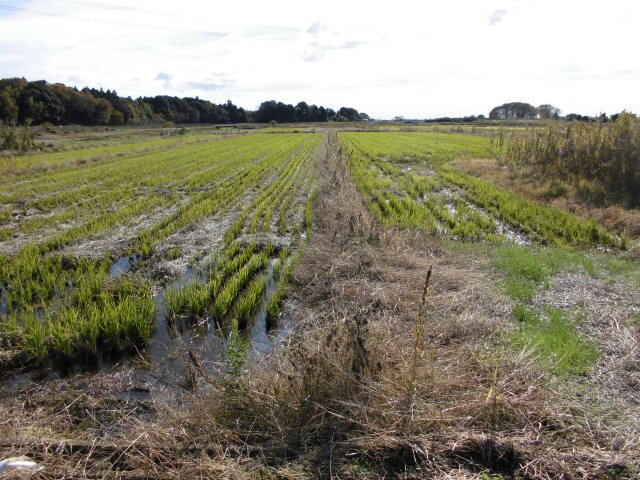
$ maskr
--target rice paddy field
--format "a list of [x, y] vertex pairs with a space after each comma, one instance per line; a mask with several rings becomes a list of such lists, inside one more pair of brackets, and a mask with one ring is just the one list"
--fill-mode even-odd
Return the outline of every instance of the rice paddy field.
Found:
[[273, 135], [194, 135], [20, 157], [11, 166], [0, 184], [2, 209], [0, 281], [3, 349], [14, 354], [10, 361], [37, 367], [52, 363], [73, 368], [153, 343], [155, 353], [160, 342], [171, 343], [170, 336], [180, 338], [181, 329], [219, 330], [229, 328], [233, 317], [244, 330], [252, 322], [260, 322], [266, 337], [266, 323], [276, 318], [284, 284], [299, 246], [303, 243], [312, 222], [307, 206], [313, 194], [313, 156], [320, 134], [289, 134]]
[[53, 151], [1, 160], [0, 169], [0, 420], [2, 456], [29, 454], [54, 478], [514, 478], [638, 478], [640, 463], [639, 353], [640, 283], [637, 241], [588, 216], [519, 194], [473, 170], [474, 162], [500, 157], [504, 146], [495, 142], [495, 131], [433, 127], [360, 131], [363, 125], [300, 128], [156, 130], [52, 134]]

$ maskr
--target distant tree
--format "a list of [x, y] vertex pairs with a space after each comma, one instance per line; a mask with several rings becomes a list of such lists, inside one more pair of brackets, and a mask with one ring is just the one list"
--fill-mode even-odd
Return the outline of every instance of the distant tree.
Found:
[[29, 82], [21, 93], [17, 103], [19, 108], [19, 122], [25, 124], [29, 119], [35, 126], [44, 122], [50, 122], [56, 124], [60, 124], [64, 116], [64, 108], [60, 100], [45, 80]]
[[4, 122], [12, 124], [16, 123], [18, 120], [19, 109], [16, 103], [16, 99], [12, 97], [8, 90], [0, 90], [0, 122]]
[[298, 122], [307, 122], [312, 121], [310, 117], [310, 106], [305, 102], [303, 101], [298, 103], [295, 107], [295, 117]]
[[256, 121], [262, 123], [268, 123], [274, 120], [279, 123], [296, 122], [296, 111], [294, 106], [290, 104], [285, 104], [281, 102], [276, 102], [275, 100], [271, 100], [262, 103], [256, 113]]
[[567, 121], [580, 121], [589, 122], [595, 120], [590, 117], [574, 113], [570, 113], [564, 117]]
[[348, 107], [341, 107], [338, 111], [338, 115], [342, 117], [347, 121], [355, 121], [359, 119], [359, 113], [356, 109]]
[[229, 121], [232, 123], [243, 123], [247, 121], [246, 113], [243, 109], [238, 107], [231, 102], [229, 99], [226, 104], [221, 106], [226, 110], [229, 117]]
[[281, 102], [277, 102], [278, 110], [278, 122], [282, 123], [289, 122], [295, 122], [296, 118], [295, 107], [290, 104], [285, 104]]
[[103, 98], [100, 98], [95, 100], [94, 120], [93, 125], [105, 125], [109, 124], [113, 110], [113, 109], [109, 101]]
[[506, 103], [500, 106], [494, 107], [489, 114], [489, 119], [502, 119], [525, 118], [536, 118], [538, 113], [535, 107], [527, 103], [519, 102], [512, 102], [510, 103]]
[[544, 104], [539, 106], [538, 106], [536, 110], [539, 117], [544, 119], [559, 118], [561, 111], [560, 109], [550, 104]]
[[10, 124], [18, 123], [19, 119], [19, 112], [18, 99], [28, 82], [23, 78], [0, 79], [0, 121]]
[[255, 113], [255, 121], [261, 123], [267, 123], [273, 120], [277, 122], [277, 102], [274, 100], [270, 100], [261, 103], [258, 109]]

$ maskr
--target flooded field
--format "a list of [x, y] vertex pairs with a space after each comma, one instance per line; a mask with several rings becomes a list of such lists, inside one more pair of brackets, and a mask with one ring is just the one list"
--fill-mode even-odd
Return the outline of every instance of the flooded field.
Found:
[[[71, 371], [111, 367], [114, 363], [134, 362], [161, 375], [173, 377], [178, 385], [196, 361], [224, 370], [226, 342], [236, 324], [236, 333], [250, 341], [252, 354], [265, 354], [280, 340], [278, 311], [287, 279], [312, 222], [307, 205], [312, 197], [314, 160], [312, 154], [320, 138], [318, 134], [213, 136], [179, 144], [163, 150], [130, 148], [125, 154], [120, 147], [106, 148], [101, 161], [89, 163], [76, 162], [92, 151], [34, 156], [20, 169], [3, 178], [1, 185], [4, 239], [0, 245], [1, 324], [3, 376], [55, 376]], [[47, 173], [38, 173], [38, 165], [47, 166]]]

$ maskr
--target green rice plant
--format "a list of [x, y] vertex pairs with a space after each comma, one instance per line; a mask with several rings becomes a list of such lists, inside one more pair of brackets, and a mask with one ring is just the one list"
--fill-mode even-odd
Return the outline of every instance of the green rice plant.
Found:
[[141, 285], [135, 285], [137, 284], [131, 279], [124, 276], [117, 279], [116, 283], [108, 286], [108, 293], [117, 299], [123, 299], [130, 296], [134, 295]]
[[[488, 156], [492, 148], [489, 140], [471, 136], [425, 133], [349, 133], [339, 133], [342, 143], [349, 151], [349, 168], [357, 186], [371, 210], [386, 227], [396, 224], [414, 228], [421, 226], [433, 232], [444, 227], [446, 234], [458, 239], [500, 241], [494, 217], [525, 234], [533, 241], [556, 244], [615, 247], [619, 242], [614, 236], [598, 227], [594, 221], [586, 221], [565, 212], [523, 199], [512, 193], [500, 189], [480, 179], [456, 171], [447, 165], [448, 161], [460, 155]], [[441, 191], [444, 186], [454, 186], [463, 193], [450, 200], [455, 207], [455, 213], [439, 198], [443, 196]], [[426, 162], [432, 174], [428, 177], [412, 173], [413, 165], [422, 169]]]
[[193, 284], [187, 293], [187, 308], [192, 318], [201, 318], [205, 312], [210, 301], [209, 289], [205, 286], [197, 284]]
[[63, 354], [69, 356], [71, 355], [74, 347], [73, 343], [75, 335], [75, 330], [72, 330], [73, 326], [65, 321], [55, 321], [51, 322], [48, 322], [48, 335], [52, 350]]
[[[52, 351], [73, 355], [78, 350], [99, 353], [100, 349], [119, 348], [129, 342], [140, 343], [152, 333], [153, 302], [148, 287], [129, 275], [113, 279], [108, 274], [112, 260], [104, 256], [97, 261], [59, 254], [63, 247], [93, 239], [97, 235], [149, 216], [180, 202], [157, 222], [142, 229], [131, 249], [149, 258], [160, 241], [180, 230], [220, 213], [238, 210], [242, 200], [249, 192], [256, 200], [242, 210], [237, 221], [228, 232], [226, 254], [211, 271], [208, 283], [174, 294], [167, 294], [167, 305], [173, 316], [183, 312], [193, 315], [204, 314], [214, 299], [232, 306], [258, 271], [263, 270], [273, 252], [268, 247], [256, 258], [255, 246], [245, 249], [234, 239], [243, 233], [248, 216], [259, 209], [258, 224], [262, 228], [280, 213], [277, 209], [285, 203], [302, 207], [302, 190], [307, 188], [312, 169], [311, 152], [322, 135], [281, 135], [276, 136], [253, 135], [202, 145], [181, 144], [169, 152], [153, 151], [128, 154], [124, 148], [117, 153], [105, 150], [105, 159], [85, 159], [82, 152], [46, 157], [31, 158], [10, 180], [0, 177], [0, 201], [6, 205], [20, 201], [25, 211], [36, 209], [41, 213], [15, 225], [8, 209], [0, 208], [0, 217], [12, 222], [10, 233], [39, 233], [32, 244], [0, 260], [0, 286], [11, 314], [0, 319], [2, 341], [23, 349], [27, 346], [41, 358]], [[31, 316], [38, 320], [41, 328], [31, 321], [26, 329], [23, 319]], [[168, 255], [177, 256], [180, 249], [173, 249]]]
[[246, 322], [255, 311], [261, 302], [267, 286], [267, 277], [262, 274], [261, 276], [254, 278], [241, 295], [234, 309], [234, 316], [238, 321], [242, 323]]
[[597, 226], [594, 221], [587, 221], [560, 210], [545, 206], [539, 203], [523, 199], [512, 193], [500, 189], [480, 179], [442, 167], [441, 174], [444, 179], [464, 189], [469, 200], [521, 231], [533, 237], [550, 243], [576, 245], [599, 245], [611, 247], [619, 246], [615, 237]]
[[274, 292], [269, 299], [267, 306], [267, 322], [268, 326], [273, 325], [276, 321], [278, 317], [280, 309], [286, 295], [287, 288], [288, 282], [284, 281], [278, 282], [278, 284]]
[[184, 288], [180, 288], [178, 289], [165, 291], [163, 295], [165, 301], [170, 315], [173, 319], [174, 318], [178, 317], [181, 312], [186, 308], [187, 302], [187, 296]]
[[197, 283], [194, 283], [182, 288], [165, 292], [164, 297], [171, 317], [175, 318], [182, 313], [188, 313], [191, 318], [195, 318], [202, 317], [206, 310], [211, 298], [210, 292], [210, 288], [205, 285]]
[[106, 344], [111, 347], [119, 345], [120, 341], [124, 336], [124, 329], [122, 324], [118, 307], [112, 297], [104, 295], [100, 297], [99, 307], [97, 303], [95, 308], [91, 308], [86, 311], [89, 321], [99, 324], [100, 338]]
[[215, 299], [211, 309], [211, 313], [214, 318], [221, 320], [229, 311], [241, 291], [255, 274], [264, 268], [268, 263], [269, 257], [263, 253], [253, 255], [244, 267], [243, 267], [226, 282]]
[[139, 245], [138, 247], [140, 254], [143, 258], [148, 258], [153, 254], [154, 248], [151, 239], [147, 236], [142, 236], [139, 241]]
[[33, 312], [28, 312], [22, 317], [23, 331], [21, 340], [21, 344], [25, 350], [34, 361], [36, 363], [40, 363], [48, 356], [49, 350], [46, 342], [47, 336], [47, 331], [46, 324], [38, 318], [37, 318]]
[[218, 297], [217, 296], [223, 284], [224, 280], [223, 274], [220, 272], [215, 272], [210, 278], [208, 285], [209, 293], [210, 298], [214, 299]]
[[282, 275], [285, 270], [286, 272], [286, 264], [291, 254], [291, 249], [284, 247], [279, 251], [278, 256], [274, 264], [273, 269], [273, 276], [275, 280], [278, 280]]
[[95, 355], [99, 352], [99, 344], [101, 332], [100, 331], [100, 325], [95, 316], [84, 314], [86, 315], [79, 316], [77, 323], [75, 327], [77, 330], [77, 340], [79, 349], [86, 350]]
[[238, 253], [235, 257], [229, 258], [227, 262], [221, 263], [216, 267], [216, 271], [220, 272], [223, 278], [227, 278], [235, 273], [250, 260], [253, 256], [256, 249], [256, 244], [252, 243], [246, 247], [243, 251]]
[[11, 312], [7, 314], [0, 316], [0, 346], [3, 345], [10, 347], [15, 345], [20, 337], [22, 331], [22, 327], [19, 314], [16, 312]]
[[130, 297], [126, 299], [118, 304], [118, 315], [122, 326], [122, 330], [131, 343], [135, 345], [143, 345], [152, 336], [154, 328], [153, 318], [155, 310], [155, 304], [150, 296], [136, 297]]
[[72, 303], [82, 309], [87, 307], [93, 303], [101, 294], [104, 277], [100, 275], [92, 275], [83, 279], [73, 291], [72, 296]]
[[244, 227], [244, 223], [247, 215], [240, 215], [229, 228], [225, 234], [224, 240], [226, 244], [233, 242], [239, 236], [242, 231]]

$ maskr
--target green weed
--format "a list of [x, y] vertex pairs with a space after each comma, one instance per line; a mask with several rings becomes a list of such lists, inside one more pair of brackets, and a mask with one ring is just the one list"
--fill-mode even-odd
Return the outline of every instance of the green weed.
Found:
[[593, 343], [582, 338], [574, 325], [575, 319], [568, 318], [568, 314], [564, 310], [548, 308], [542, 314], [530, 307], [518, 303], [514, 308], [514, 316], [518, 324], [518, 331], [514, 336], [514, 340], [518, 346], [531, 346], [543, 360], [551, 365], [552, 370], [559, 375], [576, 374], [583, 374], [587, 372], [598, 358], [598, 353]]

